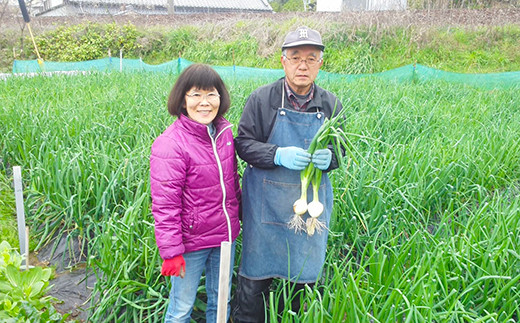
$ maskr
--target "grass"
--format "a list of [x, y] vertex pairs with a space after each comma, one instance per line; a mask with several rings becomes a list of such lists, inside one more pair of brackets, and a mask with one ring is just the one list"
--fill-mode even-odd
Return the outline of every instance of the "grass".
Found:
[[[520, 279], [520, 218], [519, 205], [520, 119], [517, 89], [491, 90], [444, 82], [397, 83], [376, 78], [344, 82], [318, 82], [338, 95], [349, 112], [346, 129], [359, 155], [359, 163], [348, 163], [331, 174], [335, 203], [326, 264], [316, 288], [307, 290], [304, 298], [307, 314], [284, 311], [281, 322], [407, 322], [414, 321], [461, 322], [466, 321], [513, 322], [518, 320], [520, 295], [517, 284]], [[0, 100], [7, 103], [0, 108], [0, 156], [4, 164], [18, 164], [23, 166], [28, 209], [28, 221], [40, 246], [51, 242], [56, 233], [63, 234], [88, 246], [88, 265], [99, 275], [92, 301], [91, 320], [96, 321], [161, 321], [170, 284], [160, 275], [160, 262], [153, 234], [153, 219], [150, 211], [148, 158], [151, 143], [173, 120], [167, 113], [165, 101], [176, 76], [168, 74], [128, 74], [112, 73], [75, 76], [12, 78], [0, 83]], [[236, 127], [248, 93], [268, 81], [226, 78], [233, 104], [227, 117]], [[284, 295], [280, 286], [272, 291], [273, 304]], [[200, 316], [204, 300], [203, 295], [198, 301], [195, 316]], [[274, 306], [269, 314], [274, 317], [276, 313]]]
[[[328, 16], [324, 18], [316, 14], [300, 15], [276, 15], [243, 19], [239, 17], [186, 22], [184, 26], [164, 27], [160, 23], [155, 26], [134, 26], [126, 20], [118, 25], [102, 25], [92, 29], [89, 24], [71, 24], [60, 33], [54, 33], [51, 27], [35, 32], [40, 48], [44, 61], [83, 61], [87, 57], [91, 59], [108, 57], [107, 48], [111, 47], [113, 57], [119, 54], [118, 42], [108, 40], [119, 38], [125, 40], [129, 49], [124, 51], [124, 58], [141, 58], [147, 64], [161, 64], [181, 57], [194, 62], [204, 62], [212, 65], [279, 68], [280, 47], [287, 32], [303, 24], [321, 31], [326, 49], [323, 70], [334, 73], [357, 74], [376, 73], [415, 63], [447, 71], [465, 73], [485, 73], [519, 71], [520, 67], [520, 26], [508, 17], [499, 25], [487, 25], [486, 12], [474, 11], [461, 11], [461, 17], [468, 15], [466, 24], [454, 25], [448, 22], [441, 24], [441, 15], [450, 16], [455, 15], [456, 11], [433, 13], [436, 11], [381, 14], [382, 23], [373, 20], [369, 13], [342, 17]], [[12, 57], [13, 49], [18, 50], [21, 42], [17, 31], [9, 27], [0, 37], [0, 49], [5, 55], [0, 61], [0, 72], [12, 72], [13, 61]], [[22, 55], [18, 55], [18, 60], [35, 59], [32, 46], [25, 46]], [[77, 31], [90, 30], [92, 41], [88, 43], [74, 38], [82, 37], [85, 33]], [[391, 23], [409, 15], [413, 18], [411, 23]], [[428, 24], [420, 19], [435, 20], [435, 15], [439, 16], [435, 24]], [[94, 34], [103, 27], [110, 29], [104, 34]], [[356, 23], [363, 19], [367, 20], [360, 27]], [[31, 40], [27, 37], [23, 43], [31, 45]], [[118, 34], [114, 26], [121, 29]]]
[[19, 246], [17, 226], [16, 219], [15, 202], [12, 178], [6, 176], [4, 171], [0, 171], [0, 233], [2, 241], [6, 241], [14, 248], [18, 248]]
[[[141, 56], [144, 62], [151, 64], [160, 64], [177, 58], [179, 54], [187, 60], [225, 66], [239, 66], [269, 68], [279, 68], [280, 47], [285, 33], [302, 24], [321, 30], [326, 48], [323, 70], [335, 73], [355, 74], [376, 73], [396, 68], [404, 65], [416, 63], [443, 70], [464, 73], [482, 73], [516, 71], [520, 70], [520, 45], [514, 41], [520, 33], [520, 27], [515, 25], [476, 27], [432, 27], [427, 29], [410, 26], [380, 28], [368, 27], [354, 28], [346, 24], [332, 23], [321, 24], [303, 19], [294, 19], [287, 22], [266, 22], [261, 20], [240, 29], [231, 28], [226, 38], [214, 30], [220, 26], [207, 24], [170, 30], [163, 30], [161, 34], [151, 34], [157, 37], [167, 39], [158, 41], [161, 45], [135, 57]], [[254, 27], [262, 28], [263, 32], [254, 29]], [[143, 37], [149, 36], [145, 32]]]

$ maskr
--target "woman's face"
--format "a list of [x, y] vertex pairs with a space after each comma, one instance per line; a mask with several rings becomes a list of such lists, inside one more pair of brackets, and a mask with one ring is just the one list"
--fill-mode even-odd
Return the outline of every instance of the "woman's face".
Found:
[[216, 89], [207, 90], [199, 89], [194, 87], [187, 91], [185, 98], [186, 106], [187, 113], [189, 118], [199, 123], [206, 125], [210, 124], [215, 118], [218, 112], [220, 104], [220, 96]]

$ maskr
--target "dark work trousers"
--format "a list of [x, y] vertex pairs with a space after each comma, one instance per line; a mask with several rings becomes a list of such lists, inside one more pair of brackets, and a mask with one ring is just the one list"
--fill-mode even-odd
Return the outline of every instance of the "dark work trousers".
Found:
[[[273, 278], [262, 280], [252, 280], [239, 275], [234, 300], [232, 303], [231, 314], [233, 323], [262, 323], [267, 322], [265, 317], [267, 306], [269, 302], [269, 296], [270, 288]], [[298, 283], [290, 283], [287, 289], [292, 289], [291, 311], [298, 313], [300, 309], [301, 303], [300, 297], [304, 291], [300, 291], [308, 284], [312, 289], [313, 283], [302, 284]], [[283, 295], [278, 305], [278, 310], [280, 314], [284, 309]]]

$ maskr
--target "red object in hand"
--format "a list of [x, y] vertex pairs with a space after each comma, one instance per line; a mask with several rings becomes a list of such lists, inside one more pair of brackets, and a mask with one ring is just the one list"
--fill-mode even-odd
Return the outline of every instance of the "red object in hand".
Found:
[[171, 259], [165, 259], [163, 262], [161, 273], [164, 276], [179, 276], [183, 279], [185, 272], [185, 261], [182, 255], [178, 255]]

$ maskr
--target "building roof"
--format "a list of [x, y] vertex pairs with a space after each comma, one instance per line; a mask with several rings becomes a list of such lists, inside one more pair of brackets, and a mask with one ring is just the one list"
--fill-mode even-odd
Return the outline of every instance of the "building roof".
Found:
[[177, 6], [189, 7], [210, 8], [230, 8], [246, 10], [246, 9], [259, 10], [267, 10], [271, 11], [272, 9], [266, 0], [221, 0], [217, 1], [213, 0], [174, 0], [174, 5]]
[[[257, 11], [273, 11], [267, 0], [173, 0], [174, 6], [187, 8], [208, 10], [221, 9], [228, 9], [244, 11], [250, 10]], [[69, 2], [81, 3], [98, 4], [128, 5], [143, 6], [160, 6], [167, 7], [169, 0], [69, 0]]]

